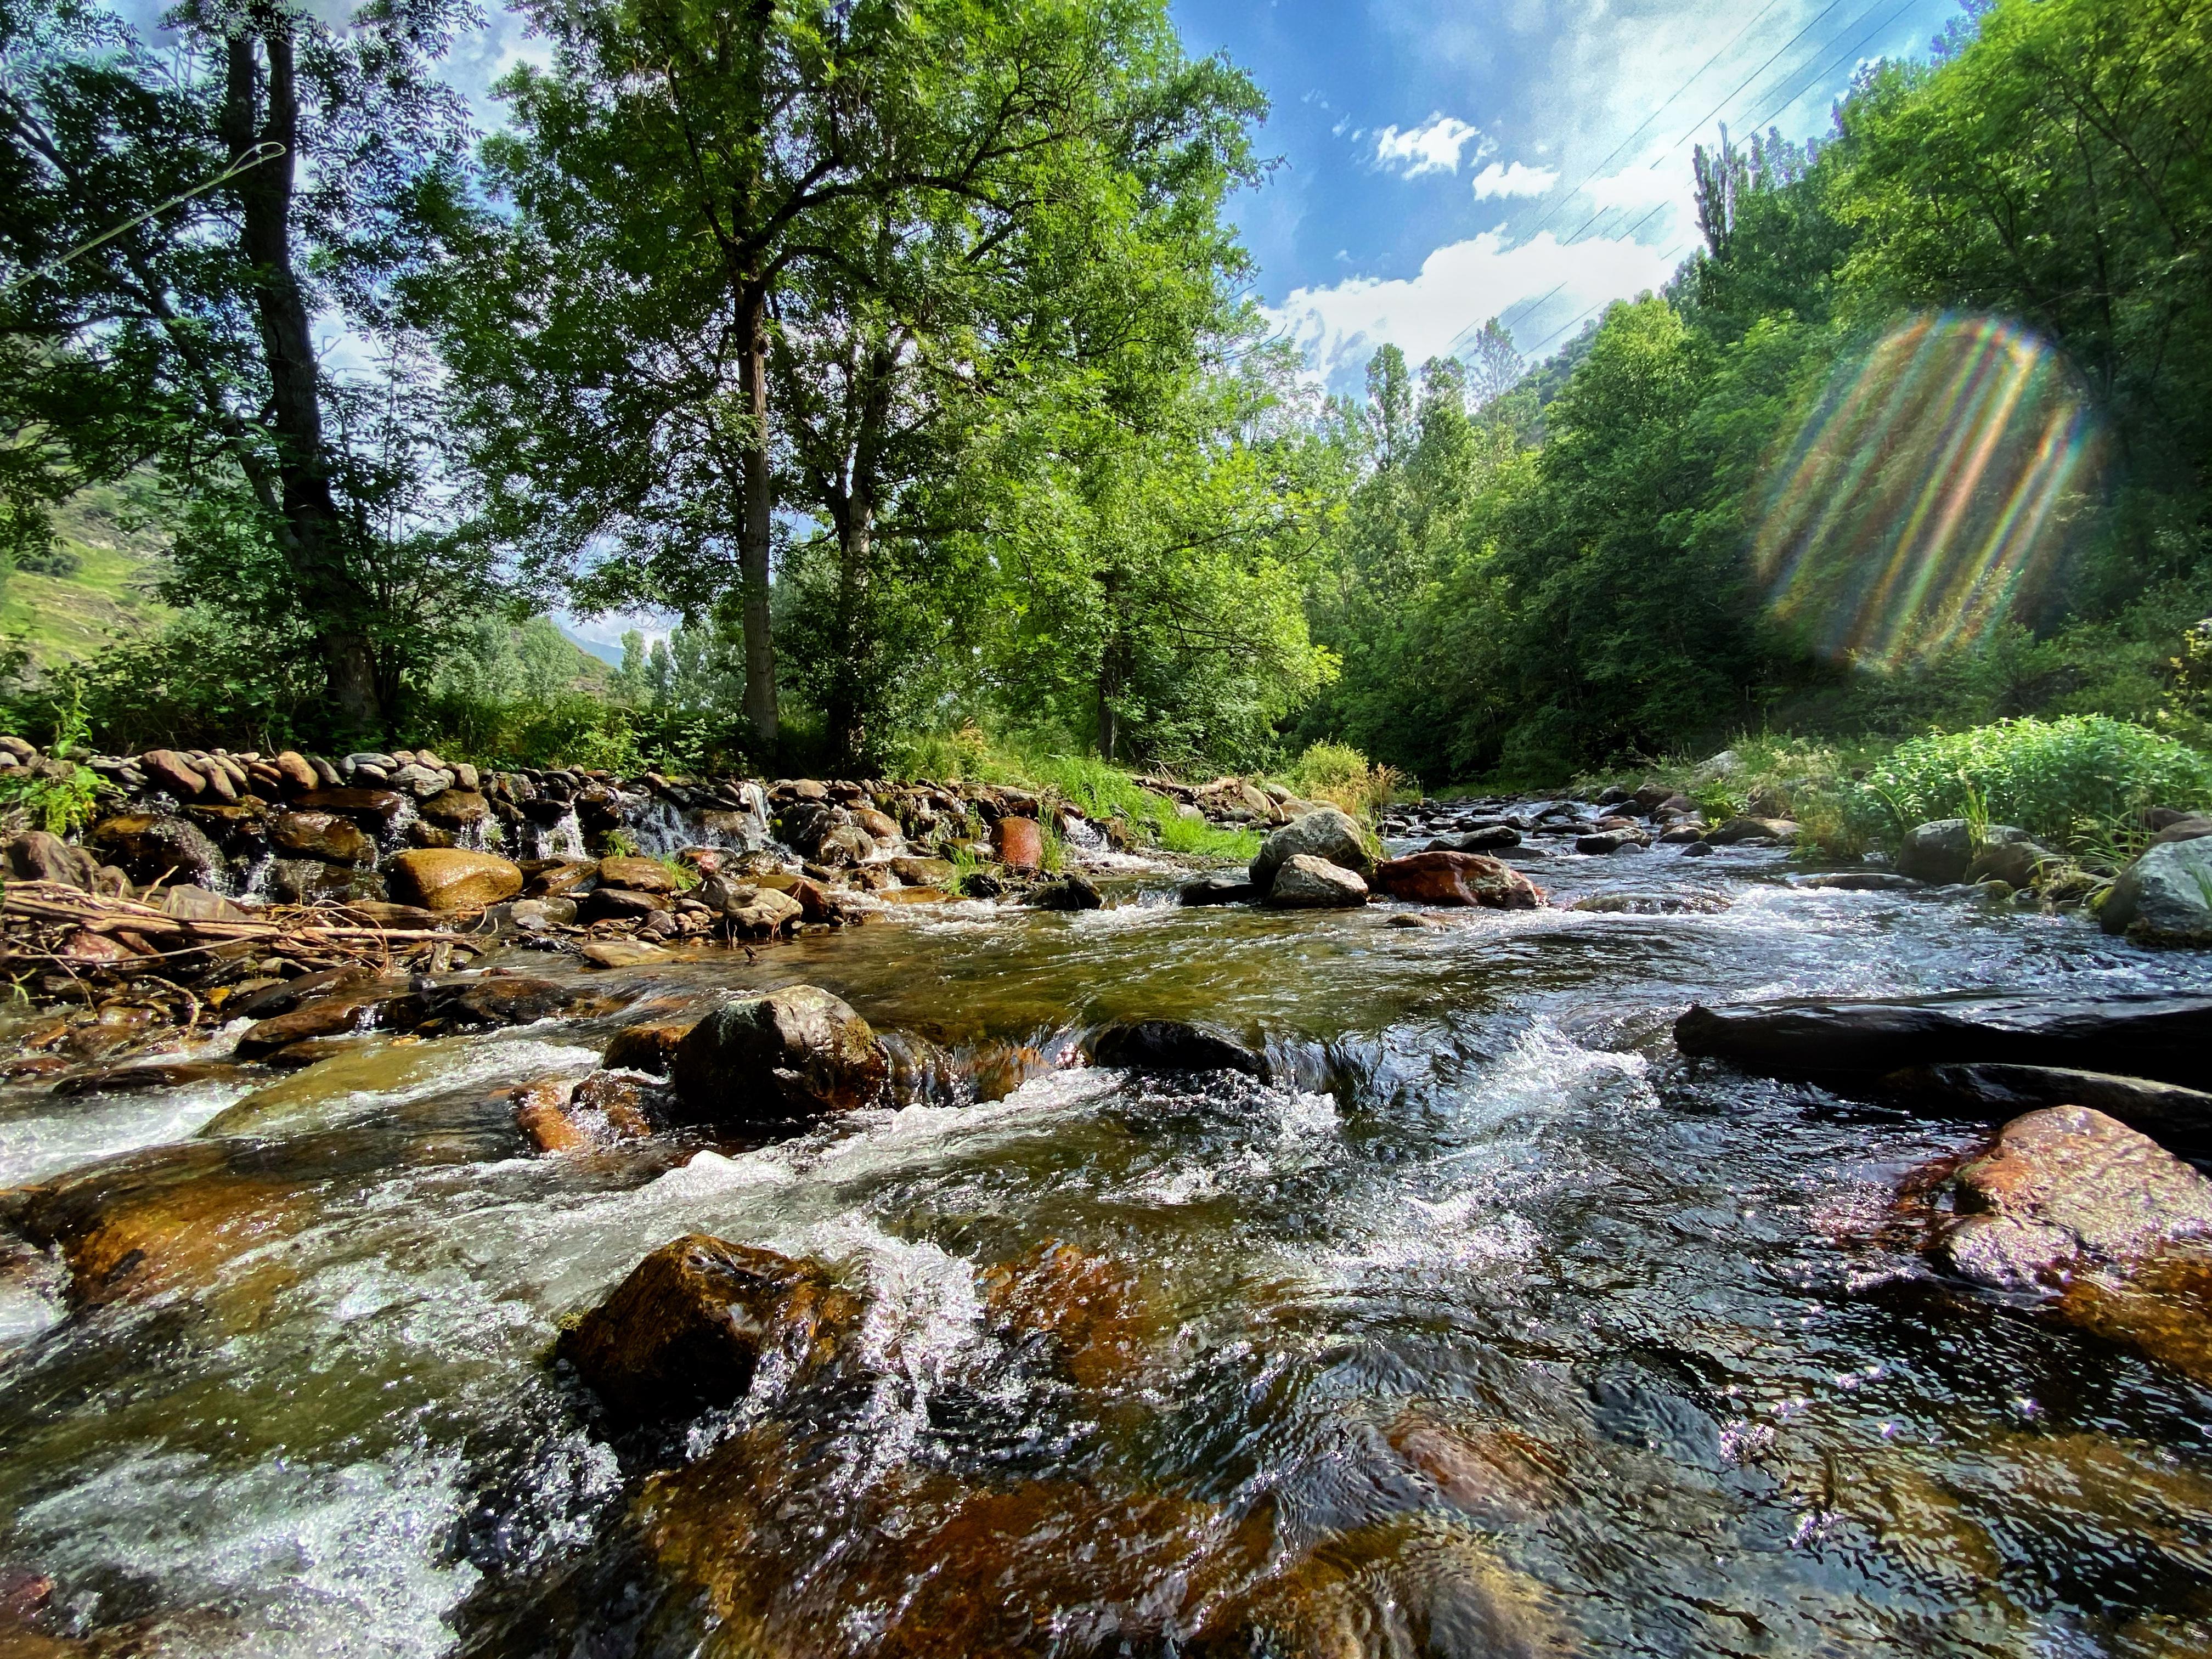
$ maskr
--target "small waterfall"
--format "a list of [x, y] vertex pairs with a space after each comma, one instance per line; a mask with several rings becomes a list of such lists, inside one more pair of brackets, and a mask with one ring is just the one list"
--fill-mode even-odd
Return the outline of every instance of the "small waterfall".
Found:
[[580, 859], [586, 857], [580, 824], [573, 808], [568, 809], [557, 822], [550, 827], [526, 820], [516, 827], [519, 838], [518, 856], [525, 860], [555, 858]]

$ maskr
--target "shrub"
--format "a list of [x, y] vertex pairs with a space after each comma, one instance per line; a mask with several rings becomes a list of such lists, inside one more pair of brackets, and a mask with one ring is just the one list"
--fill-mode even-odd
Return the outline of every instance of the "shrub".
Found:
[[1869, 770], [1857, 794], [1856, 811], [1895, 835], [1930, 819], [1984, 816], [2054, 842], [2101, 842], [2136, 826], [2146, 808], [2162, 805], [2186, 808], [2212, 805], [2212, 760], [2196, 750], [2136, 725], [2102, 715], [2045, 720], [2024, 719], [1907, 742]]
[[1371, 764], [1360, 750], [1343, 744], [1317, 742], [1307, 747], [1288, 775], [1290, 786], [1304, 799], [1333, 804], [1358, 817], [1370, 817], [1412, 782], [1394, 767]]

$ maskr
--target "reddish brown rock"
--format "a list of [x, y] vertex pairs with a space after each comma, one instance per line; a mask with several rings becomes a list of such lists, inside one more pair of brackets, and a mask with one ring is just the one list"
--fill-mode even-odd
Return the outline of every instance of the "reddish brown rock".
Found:
[[568, 1109], [568, 1085], [550, 1079], [520, 1088], [515, 1094], [514, 1121], [541, 1153], [559, 1154], [583, 1150], [592, 1143], [585, 1129], [572, 1118]]
[[1477, 906], [1504, 909], [1526, 909], [1541, 907], [1546, 896], [1528, 878], [1500, 860], [1479, 854], [1451, 851], [1421, 852], [1382, 862], [1376, 866], [1372, 879], [1376, 888], [1394, 898], [1431, 906]]
[[408, 798], [398, 792], [369, 787], [339, 787], [313, 790], [296, 797], [292, 805], [299, 811], [337, 813], [382, 829], [407, 805]]
[[860, 1299], [835, 1284], [818, 1264], [692, 1233], [647, 1255], [604, 1303], [562, 1332], [556, 1350], [621, 1424], [649, 1423], [683, 1418], [744, 1397], [763, 1352], [777, 1352], [796, 1369], [826, 1363], [860, 1321]]
[[606, 1138], [614, 1140], [638, 1139], [651, 1136], [664, 1109], [665, 1088], [641, 1078], [617, 1071], [604, 1070], [589, 1074], [576, 1085], [569, 1103], [572, 1113], [594, 1115], [604, 1124]]
[[183, 801], [196, 798], [208, 790], [208, 778], [185, 757], [169, 749], [156, 749], [142, 755], [139, 763], [152, 781]]
[[1003, 817], [992, 827], [992, 843], [995, 857], [1011, 869], [1026, 872], [1038, 871], [1042, 866], [1044, 847], [1042, 826], [1033, 818], [1019, 817]]
[[668, 1075], [675, 1050], [696, 1022], [663, 1022], [630, 1026], [617, 1033], [602, 1056], [602, 1065], [610, 1069], [628, 1069], [659, 1076]]
[[422, 802], [418, 810], [422, 819], [452, 830], [462, 830], [481, 823], [489, 815], [489, 804], [484, 796], [474, 791], [455, 787], [441, 791]]
[[386, 1002], [377, 999], [335, 996], [308, 1003], [293, 1012], [257, 1022], [239, 1036], [235, 1052], [240, 1060], [257, 1060], [308, 1040], [361, 1032], [373, 1024]]
[[305, 793], [319, 787], [320, 781], [313, 766], [304, 756], [295, 750], [286, 750], [278, 754], [272, 763], [275, 770], [280, 775], [288, 794]]
[[986, 1310], [1016, 1340], [1038, 1336], [1049, 1343], [1073, 1382], [1086, 1389], [1098, 1389], [1140, 1382], [1169, 1326], [1146, 1297], [1140, 1276], [1133, 1268], [1066, 1243], [1049, 1243], [1019, 1261], [994, 1267], [981, 1275]]
[[1940, 1242], [1939, 1254], [1954, 1272], [1996, 1287], [2018, 1290], [2060, 1285], [2078, 1269], [2100, 1266], [2125, 1269], [2176, 1243], [2212, 1237], [2212, 1182], [2146, 1137], [2100, 1112], [2064, 1105], [2027, 1114], [2006, 1125], [1989, 1154], [1960, 1166], [1954, 1180], [1959, 1218]]

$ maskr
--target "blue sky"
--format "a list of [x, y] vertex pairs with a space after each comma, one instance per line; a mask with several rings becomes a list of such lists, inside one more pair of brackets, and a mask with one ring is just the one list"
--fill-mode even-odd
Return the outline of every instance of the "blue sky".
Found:
[[1280, 163], [1262, 188], [1239, 197], [1235, 215], [1258, 266], [1257, 295], [1335, 389], [1352, 390], [1376, 344], [1395, 342], [1415, 362], [1451, 350], [1462, 332], [1500, 315], [1526, 355], [1555, 349], [1593, 307], [1658, 284], [1695, 242], [1689, 161], [1695, 143], [1773, 125], [1794, 140], [1829, 130], [1832, 107], [1861, 64], [1881, 57], [1924, 57], [1958, 0], [1510, 0], [1486, 7], [1442, 0], [1174, 0], [1173, 13], [1190, 52], [1223, 51], [1254, 76], [1273, 104], [1260, 147]]

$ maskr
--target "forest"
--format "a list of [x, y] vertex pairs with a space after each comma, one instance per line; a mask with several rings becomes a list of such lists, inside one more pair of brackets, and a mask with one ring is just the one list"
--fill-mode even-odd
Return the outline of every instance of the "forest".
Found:
[[[852, 774], [941, 764], [980, 740], [1162, 769], [1266, 770], [1319, 744], [1345, 744], [1424, 785], [1543, 781], [1705, 753], [1743, 732], [1881, 742], [2022, 716], [2108, 715], [2200, 740], [2209, 714], [2208, 380], [2212, 379], [2212, 20], [2184, 0], [2001, 0], [1966, 9], [1925, 60], [1868, 66], [1817, 142], [1726, 136], [1694, 160], [1701, 245], [1662, 290], [1613, 304], [1548, 360], [1524, 363], [1495, 321], [1463, 355], [1415, 365], [1386, 344], [1367, 363], [1364, 397], [1329, 397], [1249, 295], [1252, 265], [1229, 220], [1237, 192], [1267, 189], [1264, 97], [1234, 64], [1186, 55], [1161, 0], [856, 0], [697, 9], [670, 0], [529, 0], [548, 64], [507, 77], [498, 130], [480, 132], [439, 70], [474, 17], [459, 0], [371, 0], [339, 27], [270, 1], [187, 0], [153, 40], [81, 0], [0, 0], [0, 531], [12, 569], [66, 568], [56, 514], [93, 496], [161, 539], [163, 621], [77, 662], [13, 667], [10, 723], [111, 744], [429, 745], [493, 762]], [[680, 617], [667, 640], [583, 681], [547, 612]]]

